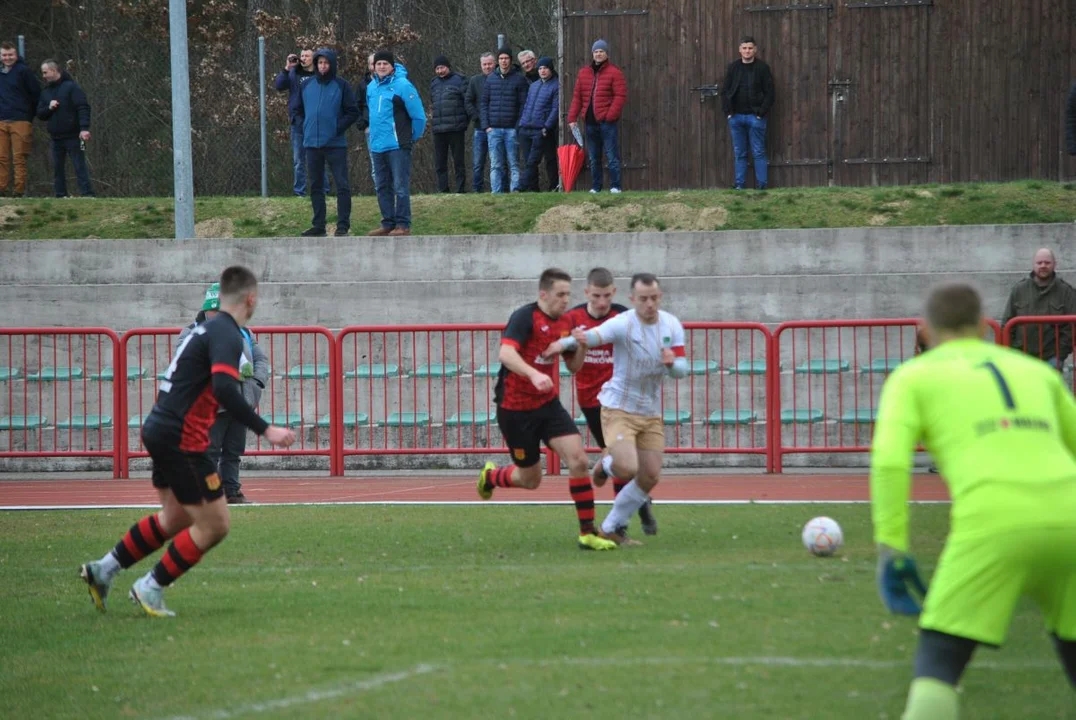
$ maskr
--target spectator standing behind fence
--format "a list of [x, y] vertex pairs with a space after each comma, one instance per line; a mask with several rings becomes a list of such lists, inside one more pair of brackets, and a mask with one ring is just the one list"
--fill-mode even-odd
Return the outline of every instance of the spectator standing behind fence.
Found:
[[[247, 428], [223, 408], [218, 408], [216, 419], [209, 432], [209, 443], [207, 453], [221, 480], [228, 504], [245, 504], [251, 502], [242, 492], [239, 477], [241, 458], [245, 453]], [[248, 328], [244, 326], [239, 328], [243, 339], [242, 357], [239, 362], [239, 370], [242, 394], [249, 405], [256, 409], [259, 405], [262, 392], [268, 380], [270, 369], [269, 360]], [[216, 316], [220, 309], [220, 283], [214, 283], [207, 289], [202, 307], [194, 322], [182, 330], [173, 349], [175, 354], [195, 328]]]
[[1070, 155], [1076, 155], [1076, 82], [1073, 82], [1068, 96], [1066, 108], [1065, 118], [1067, 145], [1067, 150]]
[[370, 53], [367, 58], [367, 70], [362, 77], [359, 83], [354, 87], [363, 115], [361, 122], [365, 125], [364, 133], [367, 150], [370, 159], [371, 177], [376, 193], [377, 178], [373, 154], [370, 146], [369, 108], [367, 98], [367, 90], [374, 77], [374, 53]]
[[487, 52], [480, 55], [480, 65], [481, 73], [471, 77], [468, 82], [465, 98], [466, 107], [469, 119], [474, 122], [474, 129], [472, 145], [472, 185], [474, 192], [479, 193], [484, 191], [484, 178], [486, 171], [486, 163], [488, 159], [488, 137], [481, 124], [481, 102], [486, 82], [496, 66], [496, 60], [493, 54]]
[[734, 189], [744, 189], [745, 185], [749, 149], [754, 160], [756, 188], [763, 191], [768, 185], [768, 166], [766, 147], [767, 116], [774, 102], [774, 85], [769, 66], [756, 57], [757, 48], [753, 38], [745, 35], [741, 40], [739, 48], [740, 58], [728, 65], [721, 93], [723, 111], [727, 116], [735, 158], [735, 174]]
[[313, 213], [312, 226], [301, 235], [318, 237], [326, 235], [325, 167], [331, 172], [336, 189], [337, 213], [336, 236], [347, 236], [350, 230], [351, 196], [348, 174], [346, 130], [361, 118], [356, 99], [349, 84], [337, 76], [337, 59], [334, 51], [322, 48], [316, 52], [314, 58], [316, 74], [314, 78], [305, 83], [300, 93], [300, 111], [304, 119], [303, 141], [307, 156], [307, 167], [311, 176], [311, 201]]
[[559, 112], [559, 81], [552, 58], [543, 57], [538, 62], [539, 81], [531, 84], [520, 121], [521, 146], [529, 147], [529, 152], [524, 158], [524, 170], [520, 189], [524, 191], [540, 191], [539, 166], [545, 157], [550, 191], [558, 184], [558, 167], [556, 151], [556, 134]]
[[517, 58], [521, 70], [529, 84], [539, 81], [540, 77], [537, 65], [538, 59], [534, 51], [526, 49], [517, 54]]
[[610, 62], [607, 42], [599, 38], [592, 46], [592, 63], [579, 70], [568, 115], [569, 125], [574, 129], [578, 129], [578, 120], [582, 117], [585, 121], [586, 139], [592, 186], [590, 192], [594, 194], [599, 193], [603, 187], [602, 158], [603, 150], [610, 174], [610, 193], [620, 193], [622, 188], [619, 140], [619, 121], [627, 99], [627, 87], [625, 78], [620, 68]]
[[467, 80], [461, 75], [452, 71], [449, 59], [441, 54], [434, 61], [435, 76], [431, 81], [431, 94], [432, 116], [431, 130], [433, 137], [434, 155], [438, 192], [449, 193], [448, 170], [447, 166], [449, 151], [453, 159], [456, 193], [465, 193], [464, 134], [469, 124], [465, 99]]
[[520, 174], [517, 139], [517, 127], [527, 96], [528, 84], [521, 71], [512, 65], [511, 50], [503, 48], [498, 51], [498, 69], [488, 76], [481, 101], [481, 122], [489, 141], [491, 191], [496, 194], [504, 192], [503, 183], [506, 161], [510, 174], [509, 190], [519, 192]]
[[[1033, 268], [1029, 276], [1014, 285], [1003, 313], [1002, 327], [1014, 318], [1022, 316], [1049, 316], [1076, 315], [1076, 290], [1056, 274], [1057, 260], [1052, 250], [1044, 248], [1037, 251], [1033, 259]], [[1062, 322], [1057, 325], [1049, 324], [1032, 324], [1016, 326], [1011, 334], [1011, 347], [1040, 358], [1060, 370], [1073, 348], [1072, 322]]]
[[375, 77], [368, 89], [367, 99], [370, 112], [370, 144], [375, 159], [378, 203], [382, 216], [381, 225], [368, 234], [372, 236], [405, 236], [411, 234], [410, 180], [413, 144], [421, 137], [426, 125], [426, 115], [416, 88], [408, 79], [406, 69], [396, 62], [391, 51], [382, 50], [375, 53]]
[[[303, 85], [313, 77], [315, 73], [313, 62], [313, 49], [303, 49], [299, 55], [290, 54], [287, 59], [285, 69], [278, 74], [274, 81], [275, 90], [289, 92], [288, 104], [290, 127], [290, 135], [293, 157], [293, 193], [299, 197], [305, 197], [307, 189], [306, 153], [303, 142], [304, 122], [299, 110], [301, 102], [300, 92]], [[328, 168], [324, 175], [325, 186], [328, 187]]]
[[0, 195], [7, 193], [11, 178], [12, 164], [14, 168], [13, 194], [16, 198], [25, 196], [27, 185], [27, 160], [32, 150], [32, 121], [38, 105], [41, 87], [33, 73], [18, 55], [16, 46], [10, 42], [2, 42], [0, 46]]
[[94, 197], [83, 146], [90, 138], [90, 121], [91, 109], [84, 92], [65, 70], [61, 70], [56, 60], [48, 59], [43, 62], [41, 70], [46, 85], [40, 96], [37, 111], [38, 118], [47, 122], [47, 129], [50, 135], [54, 168], [54, 193], [57, 198], [67, 197], [65, 169], [67, 155], [72, 158], [81, 197]]

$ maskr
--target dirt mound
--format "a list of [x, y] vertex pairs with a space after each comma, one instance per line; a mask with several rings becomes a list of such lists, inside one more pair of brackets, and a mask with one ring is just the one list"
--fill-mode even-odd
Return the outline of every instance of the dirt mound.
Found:
[[195, 234], [197, 238], [230, 238], [234, 237], [234, 224], [231, 218], [213, 218], [195, 223]]
[[713, 230], [724, 226], [728, 220], [728, 210], [721, 206], [694, 208], [682, 203], [665, 203], [647, 207], [633, 203], [619, 204], [603, 208], [595, 203], [585, 202], [577, 205], [559, 205], [544, 212], [536, 221], [534, 231], [540, 233], [603, 232], [687, 230]]

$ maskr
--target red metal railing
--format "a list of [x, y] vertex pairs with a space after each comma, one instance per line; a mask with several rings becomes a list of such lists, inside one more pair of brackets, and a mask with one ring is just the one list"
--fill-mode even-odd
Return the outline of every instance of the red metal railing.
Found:
[[119, 336], [108, 328], [0, 328], [0, 457], [95, 457], [112, 458], [114, 476], [118, 476], [120, 447], [121, 405], [124, 392], [122, 363], [119, 354]]
[[[1076, 315], [1069, 316], [1025, 316], [1013, 318], [1006, 323], [1001, 334], [1001, 341], [1005, 346], [1015, 347], [1052, 363], [1061, 370], [1063, 364], [1072, 353], [1074, 333], [1076, 333]], [[1070, 387], [1076, 392], [1076, 372], [1069, 379]]]

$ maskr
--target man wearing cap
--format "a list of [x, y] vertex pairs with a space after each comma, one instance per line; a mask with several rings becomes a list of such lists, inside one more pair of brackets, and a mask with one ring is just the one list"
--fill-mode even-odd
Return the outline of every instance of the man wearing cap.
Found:
[[431, 81], [432, 120], [431, 131], [433, 136], [435, 167], [438, 191], [442, 193], [449, 193], [447, 161], [450, 150], [453, 158], [455, 178], [455, 193], [465, 193], [464, 148], [464, 133], [468, 126], [468, 116], [465, 101], [467, 82], [463, 76], [452, 71], [449, 59], [441, 54], [434, 61], [435, 76]]
[[569, 125], [576, 131], [580, 117], [585, 119], [586, 139], [592, 186], [590, 192], [595, 194], [601, 191], [603, 184], [602, 157], [604, 153], [610, 176], [610, 193], [621, 193], [621, 169], [619, 139], [619, 122], [627, 97], [627, 86], [622, 70], [609, 61], [608, 44], [599, 38], [592, 46], [592, 63], [582, 68], [578, 74], [568, 115]]
[[411, 234], [410, 180], [413, 144], [421, 137], [426, 125], [426, 115], [417, 90], [407, 78], [407, 70], [395, 61], [393, 54], [387, 50], [379, 50], [374, 57], [374, 77], [366, 89], [370, 120], [370, 149], [374, 156], [378, 202], [382, 216], [381, 225], [367, 234], [371, 236], [405, 236]]
[[520, 173], [517, 143], [517, 129], [523, 107], [526, 102], [529, 85], [521, 71], [513, 65], [511, 50], [502, 47], [497, 54], [498, 68], [488, 76], [484, 89], [480, 109], [482, 127], [489, 139], [491, 186], [492, 192], [496, 194], [503, 192], [502, 181], [507, 163], [510, 176], [509, 190], [517, 193], [520, 188]]
[[[242, 492], [239, 477], [239, 467], [246, 443], [246, 427], [221, 408], [209, 433], [210, 444], [207, 451], [211, 460], [215, 464], [229, 504], [243, 504], [251, 502]], [[249, 329], [244, 326], [240, 328], [244, 343], [243, 354], [239, 362], [240, 374], [244, 398], [253, 407], [257, 407], [270, 372], [268, 358], [257, 343]], [[178, 351], [186, 339], [197, 326], [213, 318], [220, 309], [220, 283], [213, 283], [206, 291], [201, 311], [197, 315], [195, 321], [182, 330], [176, 342], [174, 352]]]
[[559, 107], [559, 81], [552, 58], [543, 57], [537, 61], [539, 80], [530, 85], [527, 98], [521, 117], [519, 128], [521, 146], [529, 148], [529, 152], [524, 158], [524, 170], [521, 185], [521, 191], [539, 191], [539, 165], [545, 156], [550, 191], [558, 184], [556, 141]]

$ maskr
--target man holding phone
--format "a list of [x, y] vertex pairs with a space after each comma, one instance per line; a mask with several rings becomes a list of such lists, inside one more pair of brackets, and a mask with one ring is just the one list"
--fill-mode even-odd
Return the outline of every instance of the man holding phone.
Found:
[[[303, 142], [303, 122], [299, 114], [300, 99], [299, 94], [303, 85], [314, 75], [313, 50], [308, 48], [302, 50], [300, 54], [291, 53], [287, 57], [285, 68], [277, 76], [274, 81], [274, 87], [280, 92], [289, 91], [288, 105], [294, 177], [293, 191], [296, 196], [305, 197], [307, 180], [305, 153]], [[329, 177], [327, 169], [324, 180], [324, 188], [329, 188]]]

